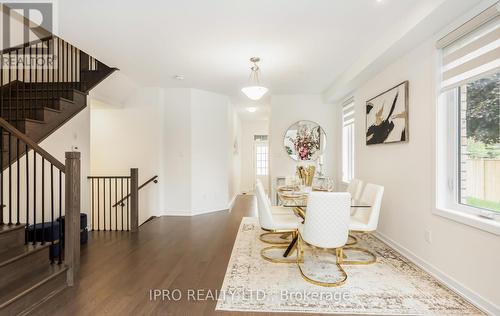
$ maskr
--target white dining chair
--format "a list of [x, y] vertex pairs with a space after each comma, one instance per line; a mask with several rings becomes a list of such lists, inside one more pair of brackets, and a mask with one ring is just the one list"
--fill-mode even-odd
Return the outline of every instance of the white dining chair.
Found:
[[[370, 205], [370, 207], [360, 207], [355, 210], [350, 217], [349, 228], [350, 232], [363, 233], [370, 233], [376, 231], [378, 224], [384, 190], [383, 186], [367, 183], [364, 188], [363, 193], [360, 199], [360, 203]], [[369, 264], [375, 262], [376, 258], [373, 253], [366, 249], [358, 247], [351, 247], [352, 250], [356, 250], [364, 252], [373, 258], [366, 261], [352, 262], [352, 264]], [[358, 242], [357, 237], [351, 235], [355, 240], [354, 244]]]
[[[259, 223], [262, 230], [267, 231], [259, 236], [259, 238], [262, 242], [275, 245], [290, 244], [290, 240], [283, 239], [279, 241], [270, 241], [265, 239], [266, 236], [274, 235], [277, 234], [281, 236], [282, 234], [292, 235], [292, 240], [295, 236], [301, 219], [292, 213], [284, 214], [272, 214], [270, 204], [261, 185], [256, 185], [256, 191]], [[271, 259], [271, 257], [265, 255], [266, 251], [277, 249], [277, 247], [267, 247], [260, 252], [264, 259], [274, 262], [282, 262], [281, 258], [279, 259]], [[278, 247], [280, 249], [283, 247]]]
[[360, 199], [363, 188], [364, 182], [361, 180], [353, 178], [349, 183], [347, 190], [351, 195], [352, 199], [357, 200], [359, 200]]
[[257, 187], [260, 186], [261, 188], [261, 192], [264, 192], [264, 197], [273, 214], [293, 214], [293, 211], [289, 208], [281, 206], [273, 206], [269, 197], [265, 194], [265, 190], [263, 185], [260, 179], [256, 179], [256, 195], [258, 194], [257, 191]]
[[[349, 193], [345, 192], [311, 192], [308, 198], [307, 215], [304, 224], [299, 225], [297, 253], [296, 261], [300, 272], [303, 278], [307, 281], [316, 285], [332, 287], [342, 285], [347, 279], [347, 275], [341, 265], [343, 261], [343, 248], [348, 240], [349, 220], [351, 197]], [[303, 262], [304, 250], [306, 246], [310, 246], [315, 247], [316, 251], [327, 251], [329, 254], [334, 248], [336, 255], [336, 264], [341, 276], [336, 282], [328, 282], [314, 279], [305, 274], [300, 262]]]

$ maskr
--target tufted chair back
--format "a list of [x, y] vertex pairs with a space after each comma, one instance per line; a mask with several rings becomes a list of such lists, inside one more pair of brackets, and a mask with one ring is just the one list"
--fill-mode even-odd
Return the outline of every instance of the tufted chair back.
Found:
[[335, 248], [344, 246], [346, 244], [348, 237], [351, 197], [349, 193], [345, 192], [310, 192], [308, 199], [308, 203], [305, 224], [301, 233], [303, 240], [314, 246], [324, 248]]

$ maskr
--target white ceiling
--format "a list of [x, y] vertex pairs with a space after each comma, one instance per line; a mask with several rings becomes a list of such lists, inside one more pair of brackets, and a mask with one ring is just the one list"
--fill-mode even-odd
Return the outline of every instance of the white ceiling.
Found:
[[[321, 93], [341, 76], [389, 35], [400, 29], [417, 16], [426, 15], [448, 0], [313, 0], [255, 0], [251, 1], [235, 0], [150, 0], [146, 1], [114, 0], [60, 0], [58, 5], [59, 15], [59, 33], [64, 38], [92, 54], [109, 65], [117, 67], [125, 74], [143, 85], [199, 88], [229, 95], [236, 104], [246, 105], [246, 99], [241, 97], [240, 88], [246, 84], [249, 73], [249, 56], [261, 56], [262, 83], [271, 89], [271, 94]], [[185, 80], [179, 81], [172, 78], [177, 74], [185, 74]], [[452, 0], [463, 3], [478, 1], [464, 0]]]

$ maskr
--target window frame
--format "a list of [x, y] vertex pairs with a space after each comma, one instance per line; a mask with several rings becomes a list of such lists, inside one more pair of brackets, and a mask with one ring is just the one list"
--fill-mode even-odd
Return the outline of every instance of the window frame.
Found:
[[[356, 111], [355, 106], [355, 102], [352, 97], [345, 100], [342, 104], [341, 111], [342, 115], [341, 116], [342, 120], [341, 124], [342, 128], [341, 149], [342, 156], [341, 163], [341, 180], [345, 185], [349, 184], [351, 180], [355, 177], [355, 143], [356, 145], [355, 136], [355, 125], [356, 121], [355, 116]], [[352, 113], [351, 117], [352, 121], [345, 127], [346, 119], [349, 115], [346, 115], [345, 110], [352, 108], [352, 110], [349, 110], [348, 114]], [[348, 140], [345, 139], [346, 133], [346, 129], [350, 129], [350, 136]], [[345, 151], [345, 141], [347, 141], [347, 154]], [[344, 170], [347, 170], [347, 174], [346, 176]], [[347, 161], [347, 166], [345, 165]]]
[[451, 109], [445, 93], [441, 91], [442, 69], [442, 49], [457, 39], [474, 30], [499, 14], [494, 4], [485, 2], [477, 6], [451, 24], [436, 35], [435, 76], [434, 94], [436, 102], [435, 115], [435, 141], [434, 145], [435, 165], [435, 206], [432, 213], [440, 217], [447, 219], [500, 236], [500, 216], [496, 215], [496, 219], [489, 219], [481, 216], [482, 209], [459, 203], [458, 185], [456, 181], [460, 178], [458, 164], [459, 158], [457, 149], [459, 148], [459, 134], [454, 134], [454, 129], [459, 127], [457, 120], [461, 118], [459, 108]]
[[[460, 161], [460, 91], [461, 87], [457, 87], [441, 93], [437, 88], [438, 96], [438, 118], [437, 122], [438, 138], [436, 149], [438, 154], [437, 179], [438, 186], [437, 190], [436, 209], [434, 213], [443, 217], [498, 235], [500, 235], [500, 213], [490, 210], [476, 207], [460, 203], [460, 189], [459, 182], [461, 178], [459, 165]], [[443, 152], [439, 150], [440, 143], [444, 147]], [[444, 173], [438, 170], [443, 169]]]
[[[267, 135], [255, 135], [254, 138], [254, 165], [255, 177], [260, 176], [269, 176], [269, 142], [267, 138]], [[267, 159], [265, 160], [261, 160], [257, 149], [257, 148], [263, 144], [266, 149], [265, 155]], [[263, 162], [261, 161], [265, 161], [265, 167], [259, 166], [259, 162]], [[258, 173], [261, 169], [265, 172], [262, 174]]]

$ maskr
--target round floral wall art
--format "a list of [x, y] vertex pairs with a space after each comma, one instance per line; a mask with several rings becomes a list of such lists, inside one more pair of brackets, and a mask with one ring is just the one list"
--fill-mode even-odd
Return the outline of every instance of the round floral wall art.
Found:
[[284, 144], [285, 150], [290, 157], [297, 161], [313, 161], [319, 158], [325, 148], [326, 142], [326, 134], [319, 124], [311, 121], [298, 121], [289, 127], [286, 132], [284, 138]]

